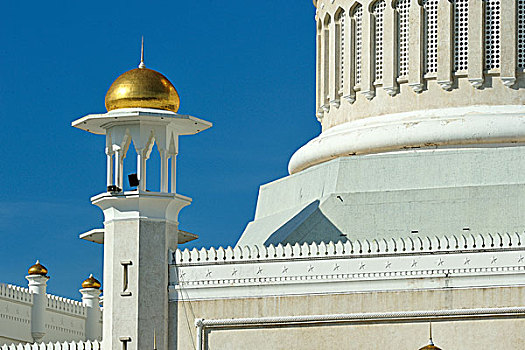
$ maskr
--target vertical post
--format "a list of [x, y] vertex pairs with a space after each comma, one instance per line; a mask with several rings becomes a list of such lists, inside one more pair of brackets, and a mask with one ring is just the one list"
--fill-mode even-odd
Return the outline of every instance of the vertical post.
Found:
[[323, 116], [322, 106], [323, 102], [322, 97], [322, 66], [323, 68], [322, 61], [322, 53], [321, 55], [322, 49], [322, 21], [317, 17], [317, 21], [316, 47], [316, 71], [317, 69], [316, 76], [316, 117], [320, 122]]
[[323, 21], [322, 32], [322, 53], [321, 51], [322, 65], [321, 63], [322, 68], [321, 79], [322, 79], [321, 86], [321, 106], [324, 112], [328, 112], [330, 108], [329, 101], [329, 82], [330, 60], [329, 56], [330, 52], [329, 41], [329, 33], [330, 17], [328, 13]]
[[399, 56], [398, 52], [398, 34], [396, 16], [396, 12], [389, 1], [386, 1], [386, 6], [383, 13], [383, 20], [384, 24], [383, 35], [383, 88], [387, 93], [388, 95], [393, 96], [397, 94], [398, 90], [397, 81]]
[[348, 11], [344, 28], [343, 27], [345, 40], [346, 40], [344, 48], [344, 59], [345, 75], [344, 79], [348, 79], [344, 82], [343, 89], [343, 97], [351, 103], [355, 102], [355, 93], [353, 89], [355, 85], [355, 44], [356, 38], [355, 28], [356, 24], [351, 12]]
[[501, 0], [500, 32], [501, 40], [501, 68], [500, 79], [505, 86], [510, 87], [515, 84], [516, 80], [517, 58], [517, 2], [514, 0]]
[[472, 86], [479, 89], [483, 86], [484, 78], [485, 55], [484, 54], [484, 0], [469, 0], [468, 27], [468, 79]]
[[45, 313], [47, 305], [47, 298], [46, 293], [48, 277], [43, 275], [29, 275], [25, 277], [29, 283], [29, 290], [33, 295], [33, 303], [31, 311], [31, 332], [34, 342], [38, 342], [46, 335], [45, 322]]
[[113, 185], [114, 170], [113, 159], [113, 153], [106, 149], [107, 159], [107, 186], [108, 188]]
[[146, 190], [146, 149], [138, 149], [137, 152], [137, 176], [139, 180], [139, 188], [142, 192]]
[[196, 328], [197, 326], [196, 335], [196, 344], [197, 350], [203, 350], [203, 332], [204, 324], [202, 319], [197, 319], [195, 322]]
[[425, 42], [423, 33], [425, 25], [423, 6], [416, 0], [410, 0], [411, 2], [409, 13], [409, 61], [409, 85], [413, 90], [414, 92], [418, 93], [422, 92], [424, 87], [423, 78], [425, 67], [424, 48]]
[[337, 107], [339, 106], [338, 89], [339, 91], [338, 81], [339, 83], [338, 74], [340, 69], [339, 54], [339, 45], [340, 37], [338, 37], [340, 32], [340, 25], [334, 16], [334, 19], [328, 24], [329, 32], [329, 45], [328, 60], [333, 64], [329, 65], [330, 69], [328, 75], [330, 84], [328, 90], [328, 99], [331, 106]]
[[160, 188], [160, 192], [167, 193], [168, 191], [168, 158], [167, 151], [161, 148], [160, 153], [161, 161]]
[[454, 46], [454, 4], [449, 1], [439, 1], [438, 4], [438, 43], [437, 41], [439, 56], [438, 54], [437, 77], [437, 82], [443, 89], [448, 91], [452, 89], [453, 80], [452, 73], [454, 69], [454, 54], [453, 50]]
[[373, 84], [374, 80], [374, 76], [375, 58], [374, 54], [375, 50], [374, 39], [375, 35], [374, 30], [374, 20], [372, 15], [367, 7], [363, 6], [362, 25], [362, 48], [361, 71], [361, 93], [369, 100], [373, 99], [375, 95], [375, 89]]
[[176, 154], [172, 154], [170, 158], [171, 158], [171, 193], [176, 193]]
[[101, 340], [101, 331], [102, 329], [100, 323], [101, 314], [100, 303], [100, 297], [101, 291], [97, 288], [84, 288], [79, 290], [82, 295], [82, 303], [86, 306], [87, 310], [86, 314], [85, 335], [85, 341]]

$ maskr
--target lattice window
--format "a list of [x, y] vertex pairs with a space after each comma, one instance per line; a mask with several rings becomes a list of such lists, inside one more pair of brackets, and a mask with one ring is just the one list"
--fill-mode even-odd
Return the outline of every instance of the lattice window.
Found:
[[380, 81], [383, 77], [383, 48], [384, 26], [384, 12], [386, 5], [385, 0], [381, 0], [376, 2], [372, 8], [372, 12], [374, 16], [375, 20], [375, 79]]
[[354, 9], [352, 16], [352, 18], [355, 24], [355, 28], [354, 32], [355, 34], [354, 41], [355, 45], [354, 49], [355, 65], [355, 83], [356, 85], [361, 83], [362, 51], [362, 27], [363, 9], [361, 5], [357, 5]]
[[500, 9], [500, 0], [486, 0], [485, 3], [485, 69], [489, 70], [499, 68], [500, 66], [500, 18], [501, 14]]
[[410, 0], [399, 0], [396, 4], [396, 9], [398, 18], [397, 23], [398, 51], [398, 76], [406, 76], [408, 73], [409, 56], [408, 52], [409, 44], [409, 16]]
[[345, 22], [346, 14], [344, 10], [339, 12], [338, 20], [339, 28], [339, 65], [340, 69], [339, 74], [339, 89], [342, 91], [344, 87], [344, 82], [345, 68], [344, 64], [345, 54]]
[[469, 0], [455, 0], [454, 5], [454, 57], [455, 71], [460, 71], [467, 70], [468, 66], [467, 64], [468, 58], [468, 4]]
[[525, 0], [518, 0], [517, 5], [517, 20], [518, 22], [517, 35], [518, 49], [517, 47], [518, 55], [517, 60], [518, 64], [518, 68], [525, 69]]
[[426, 73], [437, 73], [437, 30], [438, 32], [437, 23], [437, 18], [438, 0], [424, 0], [423, 3], [424, 10], [425, 32], [425, 69]]

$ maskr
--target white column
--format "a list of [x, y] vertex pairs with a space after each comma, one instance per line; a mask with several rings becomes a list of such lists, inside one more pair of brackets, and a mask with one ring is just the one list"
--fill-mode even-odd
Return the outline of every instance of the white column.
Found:
[[389, 2], [387, 0], [387, 4], [383, 13], [383, 26], [384, 24], [383, 33], [383, 88], [387, 93], [388, 95], [393, 96], [398, 93], [397, 76], [398, 66], [397, 62], [399, 60], [397, 47], [399, 46], [397, 35], [396, 12]]
[[171, 193], [176, 193], [176, 154], [172, 154], [174, 155], [171, 155]]
[[374, 21], [373, 16], [366, 7], [363, 7], [362, 28], [362, 47], [361, 70], [361, 92], [369, 101], [375, 96], [374, 77], [375, 60], [374, 51], [374, 27], [373, 29]]
[[122, 168], [121, 153], [121, 149], [116, 149], [115, 152], [114, 160], [115, 164], [114, 169], [115, 175], [115, 185], [120, 188], [122, 189], [121, 178]]
[[328, 27], [329, 29], [329, 48], [328, 59], [331, 64], [329, 64], [330, 69], [328, 74], [329, 84], [328, 92], [330, 105], [333, 106], [338, 107], [340, 102], [338, 97], [339, 83], [338, 85], [339, 79], [338, 78], [339, 73], [340, 65], [337, 64], [339, 59], [338, 54], [338, 37], [337, 39], [338, 32], [336, 29], [339, 25], [334, 18], [330, 23]]
[[143, 191], [147, 190], [146, 189], [146, 166], [145, 151], [144, 149], [140, 149], [138, 150], [137, 151], [137, 176], [139, 180], [139, 189]]
[[168, 191], [168, 158], [167, 151], [165, 150], [160, 150], [161, 165], [160, 184], [160, 192], [167, 193]]
[[484, 68], [485, 64], [484, 55], [484, 1], [478, 0], [469, 0], [468, 31], [468, 79], [472, 86], [479, 89], [483, 86], [484, 78]]
[[38, 342], [46, 335], [45, 322], [45, 313], [47, 305], [47, 298], [46, 294], [47, 284], [49, 277], [40, 275], [29, 275], [25, 277], [29, 283], [29, 290], [33, 295], [33, 303], [31, 311], [31, 332], [34, 342]]
[[517, 2], [514, 0], [501, 0], [500, 30], [501, 42], [501, 72], [500, 77], [502, 82], [505, 86], [509, 87], [515, 84], [516, 80], [517, 56]]
[[112, 152], [107, 148], [106, 147], [107, 163], [107, 187], [109, 187], [113, 185], [114, 173], [113, 156], [113, 152]]
[[438, 1], [438, 50], [437, 83], [445, 90], [451, 90], [453, 83], [454, 59], [454, 54], [453, 50], [454, 46], [454, 4], [448, 1]]
[[96, 288], [84, 288], [79, 290], [82, 295], [82, 303], [86, 306], [87, 310], [86, 314], [85, 333], [85, 341], [101, 340], [102, 336], [101, 332], [102, 328], [100, 322], [101, 317], [100, 300], [100, 290]]
[[409, 71], [408, 75], [409, 79], [409, 85], [413, 90], [414, 92], [419, 93], [423, 91], [424, 85], [423, 77], [425, 68], [424, 49], [424, 17], [423, 8], [417, 0], [410, 0], [411, 2], [409, 13]]

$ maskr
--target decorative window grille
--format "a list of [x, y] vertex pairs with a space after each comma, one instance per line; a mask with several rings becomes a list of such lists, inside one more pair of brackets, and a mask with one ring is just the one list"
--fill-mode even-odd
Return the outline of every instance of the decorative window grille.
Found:
[[353, 13], [352, 18], [355, 23], [355, 31], [354, 29], [355, 36], [354, 40], [355, 44], [354, 52], [355, 62], [355, 83], [356, 85], [361, 83], [361, 77], [362, 55], [362, 26], [363, 10], [362, 5], [357, 5], [354, 9]]
[[380, 0], [375, 3], [372, 9], [372, 12], [375, 18], [375, 79], [380, 81], [383, 77], [383, 47], [384, 25], [384, 20], [383, 20], [386, 3], [384, 0]]
[[396, 9], [398, 17], [397, 25], [398, 47], [398, 76], [405, 76], [408, 74], [409, 54], [408, 56], [409, 40], [409, 16], [410, 0], [399, 0], [396, 4]]
[[518, 22], [517, 35], [518, 49], [517, 47], [518, 55], [517, 60], [518, 64], [518, 68], [525, 69], [525, 0], [518, 0], [517, 5], [517, 20]]
[[322, 83], [322, 71], [323, 67], [322, 62], [322, 32], [323, 30], [321, 22], [319, 21], [317, 29], [317, 100], [319, 104], [320, 105], [321, 105], [323, 101], [322, 96], [322, 87], [321, 89]]
[[425, 69], [426, 73], [437, 73], [437, 30], [438, 32], [437, 23], [437, 18], [438, 0], [423, 0], [425, 29]]
[[329, 95], [328, 95], [330, 80], [329, 82], [330, 62], [329, 58], [330, 52], [330, 38], [329, 40], [330, 34], [329, 29], [331, 21], [331, 17], [326, 17], [324, 25], [323, 31], [324, 53], [323, 51], [324, 57], [323, 63], [324, 67], [323, 96], [323, 100], [325, 104], [329, 102]]
[[486, 0], [485, 3], [485, 69], [489, 70], [499, 68], [500, 66], [500, 14], [501, 16], [500, 7], [500, 0]]
[[467, 70], [468, 66], [467, 64], [468, 58], [468, 4], [469, 0], [455, 0], [454, 5], [454, 57], [455, 71], [462, 71]]
[[344, 49], [345, 51], [345, 20], [346, 14], [344, 10], [341, 10], [338, 17], [339, 27], [339, 65], [340, 69], [339, 76], [339, 89], [342, 91], [344, 87], [344, 82], [345, 68], [344, 64], [345, 54]]

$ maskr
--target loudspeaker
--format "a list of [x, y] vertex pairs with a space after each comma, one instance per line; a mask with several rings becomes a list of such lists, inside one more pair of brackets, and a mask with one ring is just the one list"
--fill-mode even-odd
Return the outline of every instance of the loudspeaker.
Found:
[[137, 174], [129, 174], [128, 177], [128, 179], [130, 187], [138, 187], [140, 182], [138, 178]]

